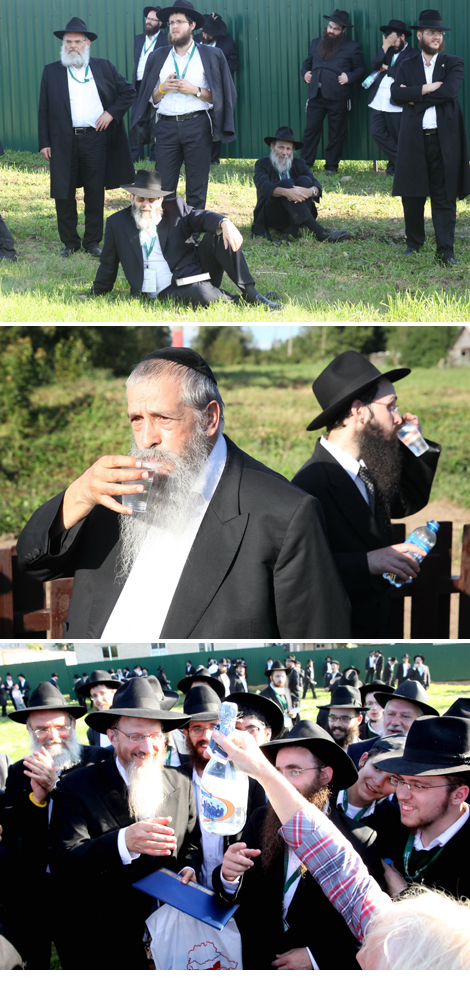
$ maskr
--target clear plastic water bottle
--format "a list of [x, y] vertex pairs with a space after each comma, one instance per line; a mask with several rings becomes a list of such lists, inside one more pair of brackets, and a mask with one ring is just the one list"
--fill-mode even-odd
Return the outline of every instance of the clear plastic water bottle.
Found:
[[[213, 834], [227, 836], [237, 834], [243, 827], [247, 818], [248, 777], [246, 773], [236, 768], [223, 749], [211, 738], [207, 748], [211, 756], [202, 776], [201, 789], [200, 822], [204, 829]], [[221, 705], [220, 718], [217, 728], [227, 736], [234, 733], [238, 709], [236, 703], [224, 702]]]
[[[437, 537], [437, 532], [440, 525], [435, 521], [429, 521], [426, 526], [421, 526], [415, 529], [406, 539], [406, 543], [410, 543], [417, 546], [422, 549], [422, 554], [411, 552], [409, 553], [416, 561], [421, 562], [435, 544]], [[393, 586], [400, 587], [407, 583], [412, 582], [412, 578], [402, 582], [398, 580], [396, 575], [391, 573], [384, 573], [383, 578], [387, 579]]]
[[378, 77], [381, 73], [381, 71], [377, 70], [368, 75], [361, 84], [364, 89], [368, 89]]
[[399, 438], [403, 441], [414, 455], [419, 456], [429, 449], [429, 446], [416, 425], [409, 422], [404, 422], [397, 433]]

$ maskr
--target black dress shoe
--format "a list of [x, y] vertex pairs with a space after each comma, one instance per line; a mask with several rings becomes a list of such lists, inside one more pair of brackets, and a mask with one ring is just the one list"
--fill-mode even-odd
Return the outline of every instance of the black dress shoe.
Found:
[[408, 257], [419, 252], [419, 248], [413, 248], [409, 247], [403, 252], [404, 256]]
[[348, 240], [352, 237], [351, 232], [346, 230], [342, 231], [331, 231], [324, 229], [324, 237], [317, 239], [321, 241], [336, 242]]
[[338, 170], [336, 169], [330, 169], [325, 167], [325, 171], [326, 175], [337, 175]]
[[64, 247], [60, 253], [60, 257], [65, 258], [67, 258], [80, 250], [79, 247]]
[[442, 265], [449, 267], [454, 265], [458, 265], [458, 264], [456, 260], [453, 256], [445, 258], [444, 258], [440, 256], [436, 256], [436, 261]]
[[242, 292], [244, 301], [250, 304], [262, 304], [272, 310], [276, 310], [281, 309], [281, 303], [273, 302], [269, 299], [257, 291], [254, 284], [248, 284]]
[[98, 245], [94, 245], [89, 248], [85, 249], [84, 250], [84, 251], [94, 257], [98, 258], [101, 256], [102, 252], [101, 247], [100, 249]]

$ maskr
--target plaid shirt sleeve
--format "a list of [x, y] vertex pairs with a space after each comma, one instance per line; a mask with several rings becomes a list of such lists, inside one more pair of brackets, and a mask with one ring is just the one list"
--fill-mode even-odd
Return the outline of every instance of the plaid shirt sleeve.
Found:
[[337, 911], [341, 913], [352, 932], [359, 941], [363, 940], [369, 922], [373, 914], [390, 905], [390, 898], [380, 888], [378, 884], [370, 875], [362, 860], [350, 843], [319, 809], [311, 805], [301, 810], [278, 831], [289, 847], [293, 849], [315, 879]]

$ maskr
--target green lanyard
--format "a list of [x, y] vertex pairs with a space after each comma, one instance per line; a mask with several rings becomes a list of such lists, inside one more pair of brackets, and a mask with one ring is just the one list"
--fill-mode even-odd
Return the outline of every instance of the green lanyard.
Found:
[[[301, 875], [303, 867], [301, 863], [294, 871], [291, 876], [287, 880], [288, 860], [289, 860], [288, 851], [285, 851], [284, 858], [284, 877], [283, 900], [286, 894], [297, 877]], [[290, 928], [284, 917], [283, 919], [283, 926], [285, 932]]]
[[144, 43], [143, 50], [145, 56], [147, 53], [155, 43], [157, 39], [158, 36], [158, 32], [157, 34], [153, 39], [147, 48], [145, 46], [145, 41]]
[[181, 77], [179, 71], [174, 54], [173, 53], [173, 58], [175, 69], [176, 74], [179, 80], [180, 78], [184, 79], [191, 60], [194, 54], [196, 46], [196, 43], [193, 43], [193, 47], [192, 51]]
[[281, 180], [285, 178], [291, 179], [290, 178], [290, 170], [285, 170], [284, 174], [279, 171], [279, 176]]
[[171, 749], [170, 746], [167, 750], [165, 761], [165, 766], [168, 767], [171, 765]]
[[273, 686], [273, 689], [277, 697], [278, 697], [279, 703], [282, 708], [286, 713], [288, 709], [287, 700], [284, 694], [279, 694]]
[[444, 846], [438, 846], [436, 852], [426, 863], [421, 865], [412, 875], [409, 871], [409, 864], [411, 855], [413, 851], [413, 844], [415, 836], [414, 832], [410, 832], [406, 844], [403, 857], [404, 863], [405, 877], [407, 881], [414, 882], [421, 878], [422, 882], [422, 875], [437, 858], [440, 854]]
[[142, 247], [146, 254], [147, 260], [148, 262], [150, 255], [151, 255], [156, 241], [157, 236], [157, 232], [153, 238], [148, 249], [147, 245], [143, 242]]
[[89, 71], [89, 67], [87, 64], [85, 73], [85, 77], [83, 81], [77, 79], [73, 74], [69, 66], [68, 70], [71, 76], [74, 80], [75, 81], [83, 85], [83, 84], [87, 83], [92, 80], [87, 78], [88, 76]]
[[[353, 820], [357, 822], [361, 820], [365, 813], [373, 804], [368, 804], [359, 810], [357, 814], [354, 816]], [[344, 813], [346, 814], [348, 809], [349, 803], [347, 792], [346, 788], [343, 792], [343, 798], [342, 802]]]

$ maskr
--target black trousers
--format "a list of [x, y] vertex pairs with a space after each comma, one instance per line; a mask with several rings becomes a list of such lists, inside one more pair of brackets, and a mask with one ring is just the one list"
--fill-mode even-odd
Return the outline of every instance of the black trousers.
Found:
[[234, 252], [231, 247], [225, 248], [222, 235], [206, 233], [198, 247], [199, 260], [202, 272], [209, 272], [212, 279], [179, 287], [173, 284], [160, 293], [158, 299], [178, 299], [185, 300], [197, 306], [207, 306], [211, 303], [228, 297], [219, 288], [225, 272], [232, 281], [242, 292], [247, 285], [255, 282], [249, 270], [243, 254], [241, 250]]
[[319, 94], [314, 99], [309, 99], [307, 105], [307, 121], [302, 140], [304, 144], [302, 156], [310, 168], [315, 161], [318, 145], [321, 137], [324, 118], [328, 114], [328, 143], [325, 153], [325, 169], [337, 169], [342, 155], [342, 149], [347, 130], [349, 109], [349, 100], [339, 101], [328, 100]]
[[16, 254], [14, 242], [10, 232], [7, 226], [0, 215], [0, 259], [7, 259], [16, 260]]
[[389, 166], [395, 166], [397, 153], [398, 141], [401, 119], [401, 113], [387, 112], [378, 111], [370, 108], [370, 130], [371, 136], [375, 141], [388, 160]]
[[317, 699], [316, 691], [315, 690], [315, 686], [313, 682], [308, 681], [305, 684], [303, 691], [302, 699], [305, 699], [307, 695], [308, 689], [311, 689], [313, 698]]
[[86, 249], [99, 244], [103, 236], [103, 221], [107, 144], [106, 130], [100, 132], [93, 130], [73, 137], [70, 181], [67, 199], [55, 199], [60, 240], [66, 247], [80, 248], [80, 239], [77, 229], [77, 215], [76, 192], [77, 187], [83, 186], [85, 203], [85, 229], [82, 246]]
[[[317, 235], [323, 235], [325, 230], [315, 219], [312, 210], [316, 209], [313, 199], [297, 203], [293, 202], [282, 196], [278, 197], [272, 196], [266, 203], [264, 209], [264, 215], [267, 226], [275, 228], [281, 231], [306, 226]], [[305, 188], [311, 188], [312, 184], [310, 179], [305, 176], [299, 176], [295, 182], [291, 179], [283, 179], [278, 182], [279, 187], [292, 189], [296, 185]]]
[[212, 151], [212, 132], [210, 120], [206, 111], [201, 111], [194, 117], [184, 121], [178, 121], [165, 117], [159, 118], [156, 125], [155, 136], [155, 170], [161, 174], [162, 189], [176, 193], [182, 162], [185, 162], [186, 180], [186, 191], [184, 199], [192, 207], [205, 209]]
[[[424, 142], [426, 162], [430, 191], [432, 218], [436, 240], [436, 256], [443, 259], [453, 257], [456, 219], [456, 199], [450, 200], [447, 197], [445, 179], [445, 169], [440, 146], [438, 130], [424, 136]], [[405, 220], [406, 241], [409, 248], [418, 249], [424, 244], [425, 238], [424, 212], [426, 197], [402, 197]]]

